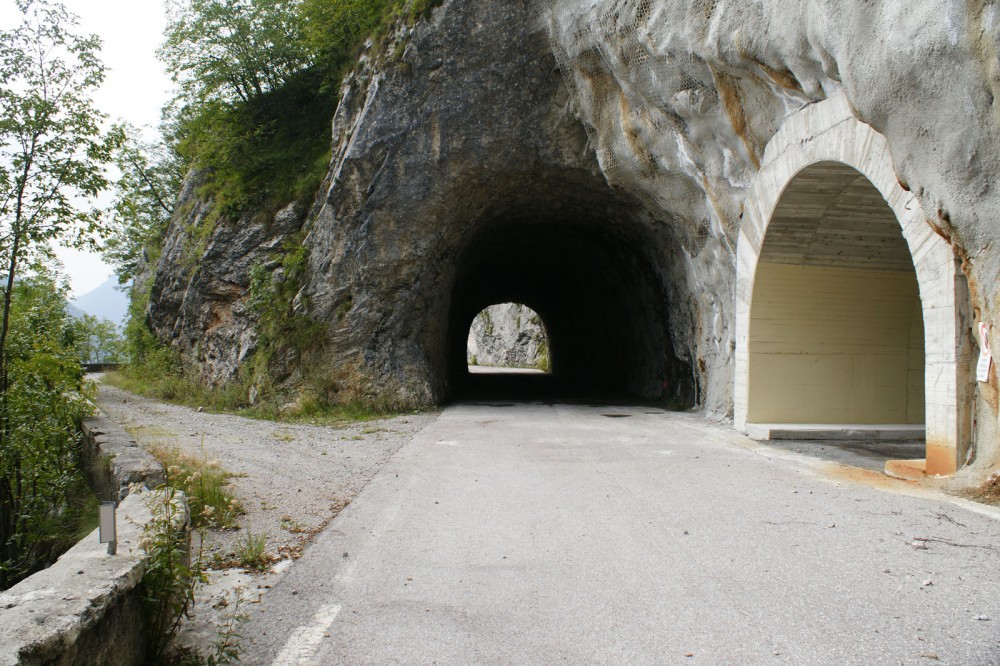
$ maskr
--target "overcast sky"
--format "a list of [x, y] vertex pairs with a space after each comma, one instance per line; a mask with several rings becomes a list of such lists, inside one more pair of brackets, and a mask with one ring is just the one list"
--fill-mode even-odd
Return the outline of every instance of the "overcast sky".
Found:
[[[79, 33], [97, 33], [103, 40], [102, 59], [109, 69], [105, 83], [95, 97], [96, 106], [113, 120], [122, 119], [138, 126], [148, 126], [155, 129], [159, 123], [161, 108], [170, 97], [171, 83], [154, 53], [161, 41], [165, 22], [163, 0], [127, 0], [120, 2], [105, 0], [61, 0], [65, 6], [80, 17]], [[58, 253], [64, 264], [75, 296], [91, 290], [106, 280], [113, 272], [98, 256], [60, 249]], [[20, 22], [21, 16], [13, 0], [0, 0], [0, 23], [5, 28], [11, 28]]]

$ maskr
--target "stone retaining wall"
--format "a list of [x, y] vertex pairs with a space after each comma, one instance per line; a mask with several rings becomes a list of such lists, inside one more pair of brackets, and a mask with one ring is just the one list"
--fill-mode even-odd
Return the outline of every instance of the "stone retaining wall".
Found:
[[145, 646], [139, 589], [145, 567], [145, 553], [139, 544], [152, 517], [150, 508], [156, 494], [139, 487], [157, 487], [166, 480], [162, 466], [131, 439], [120, 426], [99, 413], [83, 423], [82, 464], [94, 491], [102, 500], [121, 499], [117, 514], [118, 551], [115, 556], [108, 555], [106, 546], [99, 543], [96, 530], [63, 555], [55, 564], [0, 594], [0, 666], [48, 664], [63, 666], [124, 666], [142, 663]]
[[81, 456], [81, 464], [91, 487], [100, 500], [119, 500], [127, 496], [130, 485], [137, 484], [153, 489], [165, 484], [166, 478], [163, 468], [155, 458], [137, 445], [134, 439], [120, 426], [98, 410], [93, 417], [86, 419], [82, 425], [83, 437]]

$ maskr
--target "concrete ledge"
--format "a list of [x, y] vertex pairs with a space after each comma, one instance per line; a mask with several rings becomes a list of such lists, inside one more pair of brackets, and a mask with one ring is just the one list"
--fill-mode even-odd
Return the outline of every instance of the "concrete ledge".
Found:
[[856, 441], [904, 441], [923, 440], [925, 436], [925, 426], [906, 424], [868, 425], [860, 424], [760, 424], [746, 423], [746, 434], [752, 439], [765, 441], [770, 440], [823, 440]]
[[[53, 565], [0, 594], [0, 666], [47, 664], [63, 666], [126, 666], [142, 663], [145, 646], [139, 585], [145, 569], [145, 553], [140, 544], [146, 526], [153, 517], [150, 508], [152, 501], [163, 501], [163, 494], [137, 491], [122, 501], [118, 511], [118, 555], [108, 555], [106, 546], [98, 542], [97, 530], [68, 551]], [[186, 508], [181, 515], [186, 520]]]
[[[0, 666], [50, 664], [62, 666], [89, 665], [128, 666], [141, 663], [146, 649], [139, 587], [145, 568], [146, 556], [139, 543], [151, 518], [151, 501], [162, 501], [161, 494], [148, 492], [129, 492], [133, 488], [155, 488], [165, 483], [166, 475], [162, 465], [146, 452], [117, 424], [97, 410], [95, 415], [82, 423], [81, 466], [91, 487], [100, 499], [120, 501], [117, 517], [118, 555], [108, 556], [106, 545], [99, 544], [96, 531], [71, 548], [52, 566], [33, 575], [0, 595]], [[187, 510], [185, 505], [179, 516], [187, 523]]]
[[93, 491], [102, 500], [120, 500], [127, 495], [129, 486], [135, 484], [154, 489], [166, 483], [166, 474], [161, 464], [150, 454], [138, 447], [137, 443], [124, 429], [97, 409], [94, 416], [84, 420], [82, 427], [83, 439], [81, 453], [81, 466]]
[[895, 478], [904, 480], [917, 481], [922, 480], [926, 475], [926, 459], [916, 459], [914, 460], [888, 460], [885, 464], [884, 471], [886, 475]]

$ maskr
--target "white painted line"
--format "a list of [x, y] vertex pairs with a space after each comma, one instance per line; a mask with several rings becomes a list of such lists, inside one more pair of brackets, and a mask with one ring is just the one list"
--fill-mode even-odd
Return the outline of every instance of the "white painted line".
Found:
[[295, 666], [308, 664], [316, 652], [326, 632], [335, 620], [341, 609], [339, 604], [322, 606], [313, 617], [310, 625], [300, 627], [294, 631], [282, 650], [272, 663], [272, 666]]

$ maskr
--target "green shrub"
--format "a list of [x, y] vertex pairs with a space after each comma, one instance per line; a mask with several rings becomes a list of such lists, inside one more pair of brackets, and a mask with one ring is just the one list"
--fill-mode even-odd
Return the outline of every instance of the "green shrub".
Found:
[[7, 390], [0, 395], [0, 589], [4, 589], [54, 561], [93, 520], [87, 513], [94, 503], [78, 467], [79, 423], [89, 412], [90, 389], [83, 385], [76, 337], [79, 333], [65, 312], [65, 294], [51, 279], [37, 276], [21, 280], [14, 288], [6, 349]]

